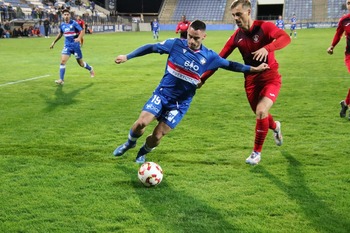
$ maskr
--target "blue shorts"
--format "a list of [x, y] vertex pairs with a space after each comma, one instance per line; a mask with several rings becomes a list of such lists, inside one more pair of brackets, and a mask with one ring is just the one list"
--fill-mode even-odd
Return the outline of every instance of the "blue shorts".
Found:
[[142, 110], [151, 113], [156, 117], [158, 121], [161, 121], [167, 124], [170, 128], [174, 129], [176, 126], [182, 119], [188, 110], [192, 99], [187, 100], [179, 102], [174, 100], [170, 98], [165, 97], [156, 92], [154, 92], [151, 98], [147, 101]]
[[296, 29], [296, 24], [292, 24], [290, 28], [291, 31], [292, 29], [292, 31]]
[[82, 59], [82, 53], [80, 45], [80, 43], [75, 43], [71, 45], [65, 45], [61, 53], [62, 54], [70, 56], [72, 54], [74, 54], [75, 58], [78, 59]]

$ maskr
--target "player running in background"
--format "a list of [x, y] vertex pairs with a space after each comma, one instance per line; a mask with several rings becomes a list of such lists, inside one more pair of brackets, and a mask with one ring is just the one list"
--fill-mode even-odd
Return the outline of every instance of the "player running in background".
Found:
[[297, 19], [295, 14], [294, 13], [291, 19], [290, 18], [291, 23], [291, 27], [290, 28], [291, 31], [290, 34], [291, 39], [294, 32], [294, 38], [297, 38], [297, 34], [296, 29]]
[[85, 21], [80, 17], [82, 16], [77, 16], [76, 21], [81, 27], [82, 29], [80, 33], [82, 33], [83, 34], [81, 38], [81, 47], [83, 46], [85, 33], [86, 29]]
[[136, 163], [144, 163], [146, 159], [146, 154], [150, 152], [158, 146], [163, 136], [164, 136], [177, 126], [187, 112], [198, 87], [201, 85], [201, 76], [205, 71], [220, 68], [238, 72], [259, 72], [270, 68], [264, 63], [260, 64], [257, 68], [251, 66], [229, 61], [220, 57], [216, 53], [202, 45], [202, 42], [206, 36], [206, 26], [204, 22], [196, 20], [189, 26], [187, 40], [175, 38], [166, 40], [160, 43], [145, 45], [126, 55], [119, 55], [115, 61], [118, 64], [125, 62], [136, 57], [152, 53], [169, 54], [165, 73], [160, 83], [144, 106], [139, 117], [130, 129], [127, 142], [116, 148], [113, 153], [116, 156], [121, 156], [128, 150], [135, 147], [137, 139], [141, 137], [150, 123], [157, 119], [158, 123], [153, 130], [152, 134], [147, 137], [145, 142], [139, 150], [136, 159]]
[[80, 45], [82, 36], [85, 34], [79, 32], [83, 30], [79, 24], [75, 21], [70, 19], [70, 13], [68, 9], [65, 9], [62, 11], [63, 21], [60, 26], [60, 32], [52, 43], [49, 49], [53, 49], [56, 42], [61, 39], [64, 35], [65, 39], [64, 47], [61, 53], [61, 57], [60, 70], [59, 75], [60, 79], [55, 81], [58, 85], [64, 85], [64, 79], [66, 67], [66, 64], [69, 59], [71, 54], [73, 54], [77, 61], [80, 66], [85, 68], [85, 69], [89, 70], [91, 78], [92, 76], [93, 78], [95, 74], [92, 66], [88, 65], [87, 63], [82, 60], [82, 54]]
[[185, 39], [187, 39], [187, 31], [189, 27], [189, 26], [191, 23], [190, 21], [186, 20], [186, 16], [184, 15], [182, 15], [181, 20], [177, 25], [175, 32], [178, 33], [180, 33], [180, 38]]
[[160, 26], [158, 21], [156, 20], [158, 19], [154, 19], [151, 23], [151, 28], [153, 35], [153, 39], [154, 39], [158, 40], [159, 38], [159, 34]]
[[284, 20], [283, 21], [281, 14], [278, 18], [278, 19], [275, 24], [277, 27], [283, 30], [285, 29]]
[[[246, 163], [254, 165], [259, 163], [261, 159], [261, 153], [263, 145], [269, 129], [273, 130], [274, 134], [274, 138], [277, 145], [281, 147], [283, 140], [281, 130], [281, 122], [275, 121], [269, 112], [271, 108], [276, 100], [280, 90], [281, 84], [281, 76], [278, 71], [278, 64], [275, 58], [274, 51], [281, 49], [288, 45], [291, 40], [286, 32], [276, 27], [272, 22], [256, 20], [251, 19], [251, 4], [249, 0], [234, 0], [231, 6], [232, 15], [238, 28], [228, 40], [219, 55], [225, 59], [232, 53], [234, 49], [238, 48], [246, 65], [256, 66], [264, 62], [268, 63], [270, 69], [260, 73], [256, 73], [247, 72], [244, 74], [245, 78], [245, 89], [248, 100], [252, 109], [256, 116], [255, 138], [253, 150], [249, 157], [246, 159]], [[207, 80], [213, 72], [208, 72], [202, 76], [202, 84]]]
[[[349, 74], [350, 72], [350, 21], [350, 14], [349, 13], [340, 18], [331, 46], [327, 49], [328, 54], [332, 55], [334, 51], [334, 47], [337, 45], [341, 38], [344, 32], [345, 32], [346, 38], [347, 38], [346, 42], [345, 55], [345, 64], [347, 67]], [[340, 117], [343, 117], [342, 118], [346, 116], [346, 112], [348, 109], [350, 105], [350, 88], [346, 97], [346, 98], [340, 102], [341, 108], [340, 113]], [[350, 0], [347, 0], [346, 3], [347, 8], [349, 12], [350, 12]], [[350, 119], [350, 114], [349, 116], [349, 121]]]

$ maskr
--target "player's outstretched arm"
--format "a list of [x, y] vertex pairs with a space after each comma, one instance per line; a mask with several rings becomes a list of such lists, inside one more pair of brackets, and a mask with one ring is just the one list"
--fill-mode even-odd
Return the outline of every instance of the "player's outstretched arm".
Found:
[[121, 55], [117, 56], [117, 58], [115, 59], [115, 63], [120, 64], [126, 62], [128, 60], [126, 55]]
[[261, 64], [257, 67], [256, 67], [251, 66], [250, 68], [250, 72], [256, 72], [254, 73], [261, 72], [262, 72], [268, 69], [269, 69], [271, 68], [267, 65], [269, 64], [263, 63]]
[[335, 47], [331, 46], [327, 49], [327, 53], [331, 55], [333, 54], [333, 50], [334, 48]]
[[62, 37], [62, 33], [59, 33], [55, 39], [50, 46], [50, 49], [53, 49], [56, 42]]

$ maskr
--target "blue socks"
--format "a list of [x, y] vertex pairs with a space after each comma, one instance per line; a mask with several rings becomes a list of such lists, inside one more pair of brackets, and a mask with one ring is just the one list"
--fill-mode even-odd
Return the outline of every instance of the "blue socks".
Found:
[[60, 75], [60, 80], [62, 80], [63, 82], [64, 78], [66, 67], [65, 65], [60, 64], [60, 73], [59, 71]]

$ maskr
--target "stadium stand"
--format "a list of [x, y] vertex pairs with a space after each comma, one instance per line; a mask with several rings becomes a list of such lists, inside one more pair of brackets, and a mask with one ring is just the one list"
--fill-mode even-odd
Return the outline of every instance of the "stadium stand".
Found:
[[346, 13], [346, 10], [342, 8], [342, 3], [343, 5], [345, 1], [333, 0], [328, 0], [327, 15], [328, 18], [333, 18], [331, 19], [337, 18], [339, 19], [342, 15]]
[[186, 18], [191, 21], [196, 19], [200, 19], [206, 21], [222, 21], [224, 16], [227, 0], [203, 0], [199, 1], [185, 0], [178, 0], [172, 19], [172, 20], [177, 21], [175, 20], [180, 20], [182, 15], [186, 15]]
[[312, 19], [312, 13], [313, 15], [312, 9], [313, 4], [312, 0], [285, 0], [285, 10], [284, 14], [285, 18], [289, 19], [294, 14], [296, 14], [297, 19], [300, 20], [308, 20]]

